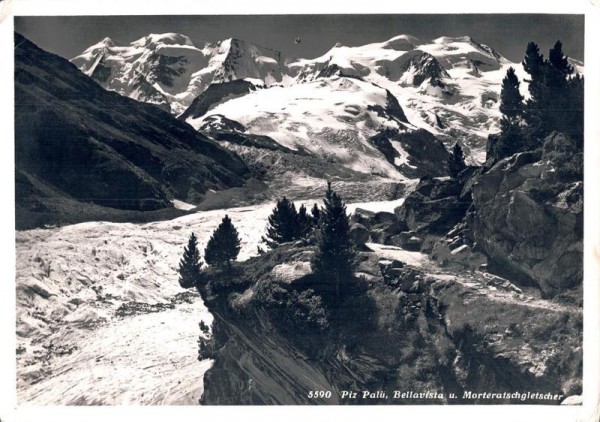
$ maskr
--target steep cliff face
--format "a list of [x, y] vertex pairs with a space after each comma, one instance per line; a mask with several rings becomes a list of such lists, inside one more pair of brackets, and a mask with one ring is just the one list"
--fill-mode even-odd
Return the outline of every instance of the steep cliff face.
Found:
[[545, 294], [550, 295], [581, 285], [583, 277], [583, 189], [582, 175], [583, 165], [582, 152], [572, 140], [559, 133], [554, 133], [547, 137], [542, 151], [519, 153], [500, 161], [478, 178], [472, 189], [475, 212], [472, 223], [475, 240], [486, 253], [497, 270], [530, 279], [538, 285]]
[[104, 90], [68, 61], [40, 49], [19, 34], [15, 34], [15, 152], [17, 227], [22, 228], [59, 220], [66, 216], [69, 222], [82, 221], [83, 208], [98, 207], [134, 211], [150, 211], [172, 208], [171, 199], [198, 203], [208, 191], [242, 186], [250, 172], [239, 157], [156, 107], [138, 102]]
[[[544, 404], [557, 404], [567, 396], [581, 392], [581, 310], [530, 297], [507, 281], [486, 273], [466, 273], [445, 271], [421, 254], [419, 259], [404, 257], [410, 264], [385, 259], [390, 253], [407, 254], [400, 249], [388, 248], [359, 254], [357, 265], [359, 284], [336, 311], [329, 305], [310, 274], [311, 248], [285, 244], [277, 250], [239, 265], [232, 275], [209, 273], [210, 282], [200, 289], [214, 319], [212, 339], [201, 341], [200, 359], [214, 358], [214, 365], [206, 374], [202, 404], [401, 404], [452, 403], [542, 403], [530, 398], [518, 398], [487, 400], [474, 399], [468, 392], [539, 392], [556, 394], [556, 398]], [[415, 397], [394, 398], [394, 391], [433, 392], [436, 396], [428, 399]], [[331, 397], [311, 398], [310, 391], [331, 391]], [[345, 396], [344, 391], [358, 392], [357, 397]]]

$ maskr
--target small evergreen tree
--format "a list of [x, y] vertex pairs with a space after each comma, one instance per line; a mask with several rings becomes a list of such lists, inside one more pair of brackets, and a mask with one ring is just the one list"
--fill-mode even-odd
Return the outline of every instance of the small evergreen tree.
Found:
[[312, 221], [314, 226], [318, 226], [320, 222], [320, 210], [317, 204], [315, 203], [311, 210], [312, 217]]
[[584, 113], [584, 77], [577, 74], [569, 80], [567, 94], [567, 104], [569, 105], [569, 109], [566, 122], [565, 123], [567, 129], [566, 133], [578, 142], [579, 146], [583, 149]]
[[298, 214], [294, 204], [285, 197], [280, 200], [278, 200], [276, 205], [268, 219], [267, 233], [263, 240], [269, 247], [273, 248], [282, 243], [293, 241], [298, 239], [299, 230], [298, 225]]
[[239, 236], [237, 230], [233, 225], [228, 215], [225, 215], [221, 223], [215, 231], [208, 242], [205, 251], [205, 260], [208, 265], [231, 267], [231, 260], [235, 260], [241, 248]]
[[464, 160], [463, 150], [458, 142], [456, 142], [453, 148], [453, 151], [448, 160], [448, 167], [451, 177], [456, 178], [466, 167]]
[[[492, 152], [488, 149], [497, 159], [503, 158], [513, 154], [516, 152], [526, 150], [529, 146], [522, 128], [521, 129], [522, 116], [524, 112], [523, 96], [520, 93], [520, 83], [513, 68], [510, 66], [502, 82], [500, 111], [503, 115], [500, 121], [501, 132], [495, 145]], [[530, 43], [531, 58], [525, 60], [533, 61], [536, 56], [534, 54], [537, 48], [534, 44]], [[541, 115], [538, 110], [531, 110], [536, 113], [535, 118], [539, 120]], [[531, 115], [532, 120], [534, 115]]]
[[526, 81], [529, 83], [528, 89], [531, 97], [526, 101], [526, 109], [524, 115], [533, 136], [540, 136], [544, 129], [542, 124], [545, 119], [544, 114], [548, 107], [547, 70], [547, 65], [536, 43], [530, 42], [527, 46], [524, 60], [522, 64], [525, 70], [531, 77]]
[[306, 207], [302, 204], [298, 211], [297, 221], [298, 233], [297, 232], [298, 238], [305, 238], [309, 233], [313, 227], [313, 223], [312, 218], [308, 213]]
[[574, 71], [573, 66], [569, 63], [568, 58], [562, 51], [562, 44], [559, 39], [551, 50], [550, 48], [548, 60], [551, 66], [552, 66], [551, 70], [554, 75], [550, 75], [551, 78], [556, 78], [557, 84], [561, 87], [565, 87], [567, 79]]
[[520, 116], [523, 110], [523, 101], [524, 97], [521, 95], [519, 90], [520, 86], [519, 80], [513, 68], [509, 67], [505, 77], [502, 82], [500, 111], [508, 118], [514, 121]]
[[184, 289], [194, 287], [198, 281], [200, 276], [200, 255], [198, 250], [197, 239], [194, 233], [192, 233], [189, 239], [188, 244], [184, 249], [184, 253], [179, 265], [179, 283]]
[[330, 181], [328, 185], [324, 201], [324, 206], [320, 218], [320, 224], [317, 237], [317, 247], [311, 264], [314, 274], [324, 282], [334, 284], [336, 303], [339, 303], [343, 283], [349, 283], [353, 281], [353, 262], [354, 252], [349, 234], [350, 226], [345, 204], [339, 195], [332, 190]]
[[549, 52], [548, 65], [548, 94], [551, 100], [549, 104], [547, 117], [548, 121], [545, 135], [555, 130], [565, 133], [569, 133], [571, 129], [569, 125], [573, 108], [570, 102], [569, 87], [570, 89], [569, 79], [574, 70], [567, 57], [563, 54], [561, 41], [557, 41], [554, 46]]

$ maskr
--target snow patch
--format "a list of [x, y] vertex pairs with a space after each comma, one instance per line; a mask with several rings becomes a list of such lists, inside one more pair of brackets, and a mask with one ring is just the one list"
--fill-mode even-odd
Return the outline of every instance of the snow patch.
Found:
[[402, 248], [374, 243], [366, 243], [367, 247], [380, 257], [389, 260], [397, 260], [409, 265], [416, 267], [424, 267], [432, 265], [427, 255], [420, 252], [407, 251], [402, 249]]
[[194, 209], [196, 206], [185, 202], [180, 200], [175, 199], [171, 201], [173, 205], [176, 209], [184, 210], [186, 211]]

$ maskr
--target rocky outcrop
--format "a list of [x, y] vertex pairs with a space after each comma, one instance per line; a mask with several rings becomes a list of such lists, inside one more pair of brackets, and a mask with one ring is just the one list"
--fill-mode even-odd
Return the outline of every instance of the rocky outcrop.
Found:
[[583, 185], [580, 174], [582, 167], [581, 155], [573, 141], [561, 134], [555, 133], [546, 138], [542, 152], [522, 152], [501, 160], [478, 178], [472, 189], [474, 209], [471, 222], [475, 241], [488, 256], [496, 271], [533, 281], [545, 294], [550, 295], [581, 285], [583, 266]]
[[[361, 288], [348, 295], [337, 310], [331, 307], [310, 275], [303, 271], [294, 278], [275, 276], [268, 269], [285, 264], [295, 268], [310, 251], [290, 245], [285, 245], [260, 257], [238, 264], [233, 281], [221, 273], [211, 273], [208, 284], [200, 288], [209, 310], [215, 317], [213, 336], [200, 342], [200, 359], [214, 359], [214, 364], [205, 376], [204, 395], [200, 403], [208, 405], [256, 404], [333, 404], [534, 403], [557, 404], [566, 397], [581, 393], [581, 311], [526, 296], [507, 280], [481, 272], [445, 274], [436, 272], [435, 267], [418, 268], [396, 260], [384, 260], [373, 253], [358, 253], [356, 266]], [[490, 400], [470, 399], [463, 394], [469, 392], [535, 392], [556, 394], [556, 398], [546, 402], [518, 397]], [[390, 398], [395, 390], [436, 391], [444, 395], [429, 400]], [[362, 391], [385, 391], [388, 397], [362, 398]], [[311, 398], [308, 391], [331, 391], [331, 396]], [[361, 398], [342, 397], [342, 390], [358, 391]]]
[[397, 81], [399, 80], [402, 84], [417, 87], [421, 86], [427, 79], [432, 86], [444, 87], [443, 79], [451, 78], [446, 71], [435, 57], [428, 53], [417, 49], [408, 52], [388, 64], [387, 62], [379, 69], [379, 73], [386, 75], [392, 80]]
[[351, 229], [351, 235], [355, 243], [360, 246], [369, 241], [373, 242], [386, 244], [390, 243], [390, 239], [397, 233], [407, 230], [407, 226], [402, 221], [398, 221], [393, 213], [385, 212], [374, 212], [357, 208], [350, 218], [352, 224]]
[[256, 90], [256, 86], [252, 83], [243, 79], [234, 80], [234, 81], [211, 84], [205, 91], [195, 98], [188, 108], [177, 119], [184, 121], [197, 118], [203, 116], [211, 109], [220, 103], [229, 99], [235, 98]]
[[461, 196], [462, 184], [454, 178], [437, 178], [423, 177], [413, 192], [409, 194], [402, 205], [394, 210], [399, 221], [405, 222], [409, 230], [417, 232], [422, 231], [432, 234], [445, 234], [456, 224], [463, 219], [470, 204], [470, 200]]
[[387, 161], [394, 165], [401, 173], [411, 178], [417, 178], [426, 176], [437, 177], [448, 176], [448, 168], [447, 163], [450, 156], [443, 143], [432, 134], [424, 129], [418, 129], [410, 131], [385, 130], [370, 138], [369, 142], [379, 150], [383, 154]]

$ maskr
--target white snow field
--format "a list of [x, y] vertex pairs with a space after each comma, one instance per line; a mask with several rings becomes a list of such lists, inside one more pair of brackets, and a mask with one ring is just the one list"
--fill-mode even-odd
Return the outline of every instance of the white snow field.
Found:
[[[178, 284], [178, 264], [190, 234], [196, 233], [201, 251], [225, 214], [229, 215], [239, 232], [242, 243], [239, 261], [255, 255], [274, 203], [267, 203], [256, 206], [196, 213], [168, 221], [143, 224], [92, 222], [51, 229], [39, 229], [16, 232], [17, 358], [17, 394], [20, 405], [51, 405], [100, 404], [108, 405], [147, 404], [165, 404], [174, 405], [197, 404], [202, 392], [203, 375], [213, 362], [197, 360], [197, 342], [200, 334], [199, 321], [211, 324], [212, 318], [195, 290], [184, 291]], [[388, 210], [401, 201], [348, 204], [349, 211], [359, 206], [375, 211]], [[301, 201], [308, 206], [317, 201]]]
[[193, 289], [181, 297], [183, 290], [178, 283], [177, 267], [190, 233], [195, 231], [201, 251], [224, 215], [229, 214], [239, 231], [242, 244], [240, 260], [255, 254], [272, 204], [263, 206], [197, 213], [173, 220], [139, 225], [98, 222], [85, 223], [54, 229], [44, 229], [16, 232], [17, 263], [17, 336], [18, 398], [21, 403], [48, 404], [197, 404], [202, 390], [202, 375], [211, 363], [197, 361], [197, 344], [200, 320], [210, 323], [212, 318]]
[[[368, 82], [342, 77], [333, 77], [284, 87], [276, 86], [251, 92], [243, 96], [224, 101], [199, 118], [189, 118], [185, 121], [197, 129], [203, 126], [204, 118], [214, 115], [223, 115], [244, 125], [250, 133], [269, 136], [280, 144], [292, 150], [305, 150], [321, 157], [336, 157], [343, 165], [357, 172], [382, 175], [386, 177], [401, 180], [406, 179], [397, 170], [368, 139], [384, 129], [410, 130], [416, 128], [387, 115], [382, 115], [372, 108], [376, 106], [383, 108], [387, 106], [387, 91]], [[408, 154], [398, 146], [402, 158], [406, 161]]]

